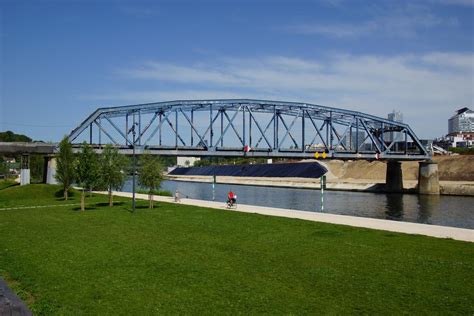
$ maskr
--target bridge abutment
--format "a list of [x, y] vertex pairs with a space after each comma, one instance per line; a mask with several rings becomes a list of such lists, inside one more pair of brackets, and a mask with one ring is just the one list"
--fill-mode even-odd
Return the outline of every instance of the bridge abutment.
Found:
[[55, 156], [46, 156], [45, 155], [44, 160], [43, 182], [43, 183], [50, 184], [57, 184], [57, 181], [55, 177], [56, 173], [56, 167], [57, 169], [56, 162], [56, 158], [53, 157]]
[[22, 154], [21, 158], [21, 162], [20, 181], [20, 185], [25, 185], [30, 184], [30, 168], [29, 164], [30, 158], [29, 154]]
[[392, 160], [388, 160], [387, 164], [386, 175], [386, 180], [385, 191], [391, 193], [399, 193], [403, 191], [403, 175], [402, 171], [401, 162], [400, 161]]
[[440, 193], [438, 165], [435, 161], [431, 161], [423, 161], [419, 163], [418, 189], [419, 194], [428, 194], [439, 195]]

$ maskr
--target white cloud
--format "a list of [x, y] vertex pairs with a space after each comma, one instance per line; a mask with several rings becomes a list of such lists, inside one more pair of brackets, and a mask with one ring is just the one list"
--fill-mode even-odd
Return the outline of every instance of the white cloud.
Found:
[[458, 22], [455, 18], [442, 18], [434, 14], [429, 7], [414, 3], [402, 6], [391, 6], [385, 5], [371, 7], [368, 11], [366, 18], [351, 23], [337, 22], [319, 21], [315, 23], [301, 23], [285, 26], [283, 30], [293, 33], [311, 35], [321, 35], [329, 37], [342, 38], [357, 38], [371, 36], [375, 34], [379, 34], [387, 37], [404, 38], [414, 38], [419, 30], [427, 29], [442, 25], [445, 27], [457, 26]]
[[455, 5], [470, 6], [474, 6], [474, 0], [438, 0], [439, 3], [450, 5]]
[[408, 123], [412, 123], [425, 136], [435, 136], [445, 133], [447, 117], [456, 109], [462, 106], [472, 107], [474, 103], [474, 66], [473, 62], [474, 54], [448, 53], [433, 52], [425, 55], [407, 55], [391, 57], [366, 55], [360, 56], [341, 54], [322, 59], [315, 60], [277, 56], [269, 56], [262, 58], [224, 58], [187, 65], [158, 62], [149, 62], [137, 68], [120, 70], [121, 78], [130, 77], [135, 80], [142, 80], [163, 83], [174, 88], [162, 88], [155, 91], [132, 91], [92, 96], [88, 97], [96, 100], [133, 103], [181, 99], [248, 98], [255, 98], [310, 102], [360, 111], [383, 116], [393, 109], [402, 110]]

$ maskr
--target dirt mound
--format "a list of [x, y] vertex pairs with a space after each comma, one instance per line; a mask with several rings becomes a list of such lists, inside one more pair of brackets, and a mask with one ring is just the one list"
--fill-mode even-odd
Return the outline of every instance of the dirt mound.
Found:
[[[353, 161], [327, 160], [322, 163], [330, 170], [331, 174], [338, 178], [345, 179], [359, 179], [378, 180], [385, 181], [386, 167], [386, 163], [379, 161], [367, 161], [361, 160]], [[457, 156], [435, 156], [434, 161], [438, 162], [440, 180], [453, 181], [474, 181], [474, 156], [465, 156], [459, 155]], [[416, 180], [418, 177], [418, 162], [402, 162], [403, 179], [407, 180]]]

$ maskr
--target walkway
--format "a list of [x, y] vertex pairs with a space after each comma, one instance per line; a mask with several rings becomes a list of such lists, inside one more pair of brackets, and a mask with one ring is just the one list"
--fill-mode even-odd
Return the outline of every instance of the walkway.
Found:
[[[263, 215], [302, 219], [311, 221], [345, 225], [380, 230], [410, 234], [424, 235], [439, 238], [449, 238], [462, 241], [474, 242], [474, 230], [443, 226], [404, 222], [380, 219], [323, 213], [303, 211], [239, 204], [237, 209], [231, 211], [236, 211], [248, 213], [255, 213]], [[227, 210], [224, 202], [218, 202], [190, 199], [181, 199], [181, 204]], [[154, 200], [158, 201], [174, 203], [173, 197], [154, 196]], [[114, 192], [114, 195], [131, 198], [133, 193], [125, 192]], [[144, 194], [136, 194], [137, 199], [148, 200], [148, 195]], [[107, 192], [97, 192], [105, 194]]]
[[0, 279], [0, 315], [19, 316], [28, 316], [32, 315], [25, 303], [9, 288], [4, 280]]

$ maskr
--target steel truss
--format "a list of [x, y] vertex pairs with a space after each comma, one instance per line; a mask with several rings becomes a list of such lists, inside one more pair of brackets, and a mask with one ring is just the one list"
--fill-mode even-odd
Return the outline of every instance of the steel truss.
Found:
[[[304, 103], [241, 99], [227, 99], [225, 100], [200, 100], [174, 101], [103, 108], [97, 109], [69, 134], [69, 139], [76, 146], [80, 145], [81, 137], [100, 151], [104, 143], [110, 143], [118, 147], [124, 154], [130, 154], [134, 144], [138, 153], [148, 150], [151, 154], [189, 156], [227, 156], [311, 158], [318, 154], [325, 152], [328, 158], [347, 159], [382, 159], [415, 160], [429, 159], [431, 156], [408, 125], [359, 112]], [[131, 126], [136, 126], [138, 131], [135, 143], [131, 138]]]

